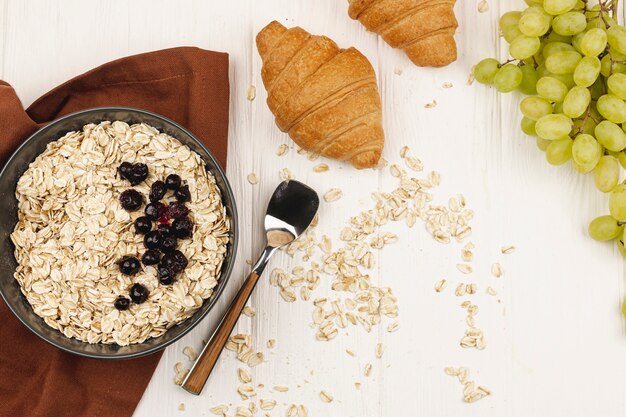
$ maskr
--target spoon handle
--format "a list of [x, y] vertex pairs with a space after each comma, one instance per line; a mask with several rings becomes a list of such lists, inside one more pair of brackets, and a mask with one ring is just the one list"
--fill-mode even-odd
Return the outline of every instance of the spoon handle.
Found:
[[245, 305], [258, 281], [259, 277], [275, 248], [266, 248], [259, 260], [247, 278], [229, 307], [218, 327], [205, 346], [183, 382], [182, 387], [187, 391], [198, 396], [203, 388], [221, 353]]

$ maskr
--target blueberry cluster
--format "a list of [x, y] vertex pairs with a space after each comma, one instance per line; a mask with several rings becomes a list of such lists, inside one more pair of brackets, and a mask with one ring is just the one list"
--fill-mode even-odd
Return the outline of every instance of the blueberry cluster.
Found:
[[[144, 245], [146, 249], [141, 258], [141, 262], [134, 256], [125, 256], [117, 262], [121, 273], [130, 276], [137, 274], [141, 267], [141, 263], [148, 265], [157, 265], [159, 283], [166, 285], [172, 284], [175, 280], [177, 275], [183, 271], [188, 264], [188, 260], [182, 252], [177, 249], [179, 239], [191, 239], [193, 228], [193, 221], [189, 218], [190, 209], [184, 204], [190, 200], [190, 193], [188, 185], [182, 183], [181, 177], [175, 174], [169, 174], [164, 181], [158, 180], [153, 183], [148, 197], [149, 201], [144, 210], [144, 215], [137, 218], [134, 223], [135, 230], [139, 234], [144, 235]], [[117, 170], [121, 177], [128, 180], [132, 185], [136, 185], [147, 178], [148, 172], [147, 166], [141, 163], [133, 164], [124, 161]], [[130, 306], [131, 301], [138, 304], [143, 303], [148, 297], [150, 291], [144, 286], [136, 282], [131, 288], [129, 294], [130, 299], [120, 295], [115, 301], [114, 306], [119, 310], [127, 310]], [[127, 189], [120, 194], [120, 202], [123, 208], [128, 211], [137, 211], [145, 202], [143, 195], [134, 189]], [[176, 200], [168, 202], [162, 202], [169, 190]]]

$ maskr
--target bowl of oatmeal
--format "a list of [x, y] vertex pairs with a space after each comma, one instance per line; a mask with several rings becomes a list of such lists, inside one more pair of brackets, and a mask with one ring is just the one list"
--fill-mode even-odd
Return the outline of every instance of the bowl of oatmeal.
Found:
[[5, 237], [2, 241], [0, 263], [0, 294], [17, 318], [38, 336], [60, 349], [87, 357], [120, 359], [142, 356], [160, 350], [189, 332], [214, 306], [232, 271], [237, 245], [237, 216], [233, 194], [224, 172], [210, 151], [191, 133], [176, 123], [154, 113], [131, 108], [96, 108], [64, 116], [41, 129], [24, 142], [9, 160], [0, 174], [0, 210], [4, 213], [0, 228]]

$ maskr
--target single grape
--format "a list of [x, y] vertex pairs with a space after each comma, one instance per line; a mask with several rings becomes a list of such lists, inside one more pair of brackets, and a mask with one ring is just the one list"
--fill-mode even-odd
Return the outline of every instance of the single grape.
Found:
[[571, 37], [571, 45], [574, 47], [576, 51], [582, 54], [581, 45], [585, 32], [581, 32]]
[[585, 16], [583, 13], [575, 11], [571, 11], [559, 15], [554, 18], [552, 22], [552, 27], [555, 32], [563, 36], [573, 36], [585, 30], [587, 25], [587, 21]]
[[597, 188], [603, 192], [610, 192], [617, 184], [619, 180], [620, 169], [620, 165], [617, 158], [611, 155], [604, 155], [599, 160], [594, 170], [594, 180]]
[[568, 92], [568, 87], [561, 81], [553, 77], [542, 77], [537, 81], [536, 86], [536, 90], [539, 96], [540, 96], [551, 102], [559, 102], [563, 101]]
[[540, 6], [543, 2], [543, 0], [524, 0], [527, 5], [531, 6], [539, 4]]
[[560, 165], [566, 163], [572, 156], [572, 148], [573, 142], [570, 137], [566, 137], [561, 139], [556, 140], [552, 140], [547, 147], [546, 152], [546, 158], [549, 163], [553, 165]]
[[565, 74], [572, 73], [581, 59], [582, 58], [581, 54], [575, 51], [560, 51], [562, 52], [557, 52], [546, 57], [545, 65], [548, 70], [549, 71], [555, 74]]
[[626, 99], [626, 74], [619, 73], [615, 73], [608, 78], [607, 83], [608, 88], [610, 93], [616, 95], [622, 100]]
[[536, 140], [536, 144], [539, 150], [545, 152], [552, 141], [540, 138], [541, 137], [537, 137]]
[[523, 76], [522, 72], [518, 66], [513, 64], [507, 64], [498, 69], [494, 78], [494, 84], [497, 90], [501, 92], [508, 92], [512, 91], [519, 86], [522, 81]]
[[596, 104], [597, 109], [600, 114], [606, 119], [614, 123], [621, 123], [626, 122], [626, 103], [618, 97], [614, 95], [610, 94], [605, 94], [599, 98]]
[[601, 60], [601, 73], [604, 77], [608, 77], [612, 74], [617, 73], [626, 73], [626, 65], [620, 62], [616, 62], [612, 63], [610, 54], [606, 54]]
[[505, 39], [507, 43], [511, 44], [516, 38], [523, 35], [518, 26], [516, 25], [510, 27], [502, 32]]
[[626, 169], [626, 153], [623, 151], [616, 153], [616, 156], [620, 164], [623, 169]]
[[626, 148], [626, 133], [616, 124], [608, 120], [603, 120], [595, 127], [595, 135], [600, 144], [601, 144], [610, 151], [618, 152]]
[[546, 12], [551, 15], [559, 15], [568, 12], [576, 6], [577, 0], [544, 0], [543, 7]]
[[618, 25], [612, 25], [607, 31], [607, 39], [609, 44], [611, 48], [622, 54], [626, 54], [626, 28]]
[[531, 37], [524, 35], [520, 35], [515, 38], [511, 43], [509, 49], [509, 54], [514, 58], [519, 60], [523, 60], [531, 57], [540, 50], [541, 43], [538, 37]]
[[551, 103], [547, 100], [543, 98], [535, 96], [530, 96], [523, 99], [520, 103], [520, 109], [523, 115], [527, 118], [531, 120], [536, 121], [542, 117], [546, 115], [551, 114], [553, 110]]
[[[579, 118], [574, 120], [573, 129], [576, 130], [572, 133], [584, 133], [589, 134], [593, 136], [595, 134], [595, 130], [596, 124], [594, 120], [590, 118], [585, 119], [583, 118]], [[572, 132], [570, 135], [571, 136]]]
[[609, 199], [609, 211], [612, 217], [618, 220], [622, 220], [626, 219], [626, 185], [622, 184], [619, 184], [611, 191]]
[[542, 36], [550, 29], [552, 18], [548, 15], [537, 13], [530, 13], [522, 15], [519, 21], [518, 26], [523, 35], [534, 37]]
[[548, 114], [538, 119], [535, 128], [539, 137], [546, 139], [553, 140], [560, 139], [568, 135], [573, 125], [572, 120], [563, 114]]
[[560, 35], [553, 31], [551, 31], [547, 36], [542, 39], [545, 44], [548, 44], [554, 42], [561, 42], [568, 43], [568, 45], [571, 41], [571, 37], [568, 37]]
[[483, 84], [492, 84], [494, 81], [495, 75], [499, 68], [499, 63], [496, 59], [490, 58], [486, 58], [479, 62], [474, 68], [474, 76], [477, 81]]
[[563, 113], [563, 102], [556, 102], [558, 103], [554, 103], [553, 108], [554, 108], [553, 113], [557, 114], [562, 113]]
[[545, 44], [542, 50], [542, 55], [546, 58], [558, 52], [569, 51], [576, 52], [575, 48], [571, 44], [563, 42], [554, 42]]
[[597, 28], [592, 28], [587, 31], [584, 35], [581, 41], [580, 49], [583, 54], [587, 56], [598, 56], [606, 47], [607, 41], [607, 37], [606, 33], [603, 29]]
[[512, 27], [518, 26], [518, 23], [523, 13], [519, 11], [510, 11], [505, 13], [500, 17], [499, 22], [499, 27], [502, 32], [504, 32], [508, 29]]
[[535, 126], [536, 122], [526, 117], [523, 117], [521, 121], [521, 130], [527, 135], [532, 136], [536, 136]]
[[572, 148], [572, 158], [576, 163], [580, 169], [580, 172], [585, 173], [589, 172], [595, 168], [602, 155], [602, 148], [598, 142], [593, 136], [586, 134], [579, 134], [574, 140]]
[[[603, 78], [599, 78], [594, 83], [589, 89], [591, 96], [592, 101], [597, 101], [601, 96], [605, 94], [605, 89], [604, 85]], [[599, 112], [598, 115], [599, 117]]]
[[592, 239], [600, 241], [608, 241], [616, 238], [623, 233], [623, 226], [618, 225], [618, 221], [609, 215], [605, 215], [596, 218], [589, 223], [588, 232]]
[[589, 90], [584, 87], [576, 86], [571, 89], [566, 95], [563, 102], [563, 113], [569, 117], [574, 118], [580, 117], [586, 110], [591, 100], [591, 94]]
[[531, 95], [536, 94], [536, 84], [538, 79], [538, 75], [536, 71], [532, 65], [523, 65], [519, 67], [522, 72], [522, 81], [518, 87], [521, 92], [527, 95]]
[[576, 85], [584, 87], [588, 87], [592, 85], [598, 78], [601, 69], [601, 65], [600, 60], [596, 57], [586, 56], [580, 60], [575, 69], [573, 76]]

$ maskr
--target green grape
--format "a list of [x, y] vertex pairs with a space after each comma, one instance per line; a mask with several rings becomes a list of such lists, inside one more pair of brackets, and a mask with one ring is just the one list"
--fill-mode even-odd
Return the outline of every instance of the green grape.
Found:
[[598, 112], [606, 119], [614, 123], [621, 123], [626, 122], [626, 103], [618, 97], [614, 95], [610, 94], [605, 94], [599, 98], [596, 104]]
[[563, 113], [569, 117], [574, 118], [580, 117], [586, 110], [591, 100], [591, 94], [589, 90], [584, 87], [576, 86], [571, 89], [566, 95], [563, 102]]
[[537, 137], [536, 140], [536, 142], [538, 149], [545, 152], [552, 141], [540, 138], [541, 137]]
[[572, 9], [576, 6], [577, 0], [544, 0], [543, 7], [548, 14], [555, 15], [559, 15], [567, 12]]
[[626, 54], [626, 28], [618, 25], [614, 25], [607, 29], [607, 37], [609, 45], [618, 52], [622, 54]]
[[569, 37], [563, 36], [558, 34], [553, 31], [552, 31], [546, 36], [548, 37], [543, 38], [543, 42], [547, 44], [555, 42], [571, 43], [571, 37]]
[[565, 163], [572, 158], [572, 148], [573, 142], [570, 137], [566, 137], [561, 139], [551, 141], [546, 150], [546, 158], [548, 162], [552, 165], [560, 165]]
[[543, 0], [524, 0], [527, 5], [531, 6], [544, 3], [543, 2]]
[[535, 96], [530, 96], [523, 99], [520, 103], [520, 109], [523, 115], [530, 120], [535, 121], [546, 115], [551, 114], [553, 110], [551, 103], [547, 100], [543, 98]]
[[536, 13], [531, 13], [525, 14], [520, 18], [518, 25], [520, 30], [523, 34], [527, 36], [536, 37], [544, 35], [549, 29], [551, 24], [551, 17], [548, 15]]
[[611, 151], [617, 152], [626, 148], [626, 133], [616, 124], [608, 120], [603, 120], [595, 127], [595, 135], [598, 141], [606, 148]]
[[609, 211], [612, 217], [618, 220], [622, 220], [626, 219], [626, 185], [622, 184], [619, 184], [611, 191], [609, 199]]
[[523, 117], [521, 121], [521, 130], [527, 135], [532, 136], [536, 136], [535, 125], [536, 123], [537, 122], [526, 117]]
[[521, 92], [527, 95], [531, 95], [536, 94], [536, 86], [538, 78], [538, 74], [532, 65], [523, 65], [519, 67], [522, 72], [522, 81], [518, 87]]
[[596, 124], [593, 119], [589, 118], [585, 119], [584, 118], [574, 119], [573, 130], [570, 135], [577, 133], [584, 133], [589, 134], [593, 136], [595, 134], [595, 130]]
[[477, 81], [483, 84], [493, 84], [495, 75], [499, 68], [499, 63], [496, 59], [490, 58], [486, 58], [479, 62], [474, 68], [474, 76]]
[[542, 55], [546, 58], [558, 52], [569, 51], [576, 52], [575, 48], [571, 44], [562, 42], [553, 42], [545, 45], [542, 51]]
[[572, 120], [563, 114], [548, 114], [538, 119], [535, 128], [538, 136], [545, 139], [554, 140], [566, 137], [569, 133], [573, 125]]
[[598, 77], [600, 73], [601, 65], [599, 59], [596, 57], [584, 56], [579, 62], [574, 71], [573, 77], [575, 82], [578, 86], [587, 87], [591, 86], [595, 82]]
[[512, 27], [518, 26], [518, 23], [523, 13], [519, 11], [510, 11], [505, 13], [500, 17], [499, 22], [499, 27], [502, 32], [504, 32], [508, 29]]
[[563, 36], [573, 36], [585, 30], [587, 25], [587, 21], [585, 15], [580, 12], [572, 11], [556, 16], [552, 22], [552, 27], [555, 32]]
[[585, 33], [581, 41], [580, 49], [583, 54], [587, 56], [597, 56], [606, 49], [607, 40], [607, 36], [605, 31], [599, 28], [592, 28]]
[[585, 32], [580, 32], [572, 37], [571, 42], [572, 46], [574, 47], [576, 51], [582, 53], [581, 46], [582, 40], [584, 36]]
[[506, 41], [510, 44], [518, 37], [523, 35], [518, 26], [516, 25], [507, 29], [502, 32]]
[[523, 76], [522, 72], [518, 66], [513, 64], [506, 64], [498, 69], [495, 75], [494, 80], [494, 84], [497, 90], [501, 92], [508, 92], [512, 91], [519, 86], [522, 81]]
[[560, 51], [562, 52], [557, 52], [546, 57], [545, 65], [548, 70], [549, 71], [555, 74], [564, 74], [573, 73], [575, 68], [582, 57], [579, 52], [573, 51]]
[[617, 184], [619, 180], [620, 169], [620, 165], [617, 158], [611, 155], [604, 155], [599, 160], [594, 170], [594, 180], [597, 188], [603, 192], [610, 192]]
[[595, 106], [595, 102], [603, 95], [605, 94], [605, 90], [604, 86], [603, 79], [599, 78], [590, 88], [589, 86], [589, 92], [590, 90], [592, 102], [594, 102], [594, 106]]
[[538, 95], [546, 99], [551, 102], [562, 102], [568, 92], [568, 87], [561, 81], [555, 78], [551, 77], [543, 77], [538, 80], [536, 84], [536, 88]]
[[538, 37], [531, 37], [524, 35], [520, 35], [513, 40], [510, 45], [509, 50], [510, 55], [514, 58], [520, 60], [526, 59], [531, 57], [540, 50], [541, 43]]
[[588, 230], [590, 236], [595, 240], [602, 241], [606, 241], [614, 239], [618, 237], [623, 231], [623, 227], [618, 224], [618, 221], [609, 215], [606, 215], [595, 218], [589, 225]]
[[594, 169], [599, 160], [602, 155], [602, 148], [598, 142], [593, 136], [586, 134], [579, 134], [574, 140], [572, 148], [572, 159], [576, 162], [582, 173], [587, 173]]
[[618, 155], [616, 155], [619, 162], [623, 169], [626, 169], [626, 153], [623, 151], [620, 152], [616, 154]]
[[626, 99], [626, 74], [619, 73], [615, 73], [608, 78], [607, 83], [610, 93], [616, 95], [622, 100]]
[[612, 74], [617, 73], [626, 73], [626, 65], [619, 62], [611, 63], [611, 56], [608, 54], [601, 59], [601, 74], [606, 77], [608, 77]]
[[556, 102], [558, 103], [554, 103], [553, 108], [554, 108], [553, 113], [557, 114], [558, 113], [563, 113], [563, 102]]

